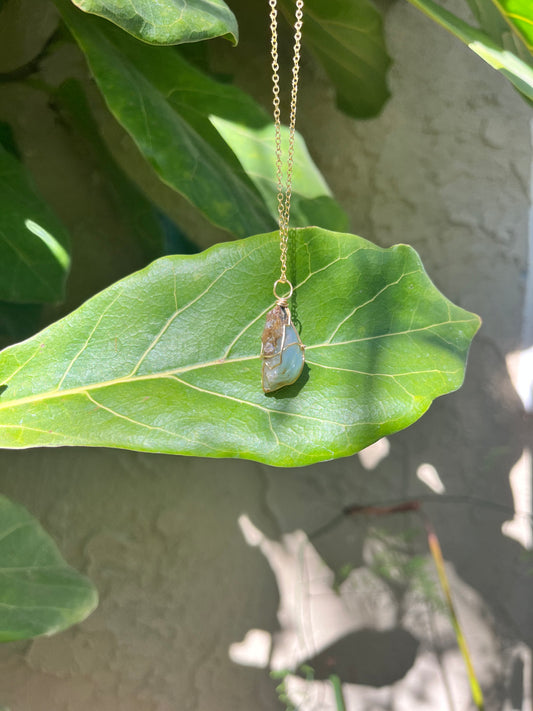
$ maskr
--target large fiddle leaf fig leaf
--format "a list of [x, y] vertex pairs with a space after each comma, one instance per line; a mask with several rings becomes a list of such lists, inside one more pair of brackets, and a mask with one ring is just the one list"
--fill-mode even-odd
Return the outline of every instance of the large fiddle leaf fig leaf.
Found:
[[426, 411], [434, 398], [461, 386], [468, 347], [479, 324], [478, 317], [453, 305], [432, 285], [414, 249], [401, 245], [385, 250], [355, 236], [309, 228], [291, 231], [291, 277], [295, 287], [292, 308], [306, 348], [306, 368], [296, 384], [267, 396], [261, 389], [260, 339], [266, 312], [273, 306], [272, 285], [279, 273], [279, 244], [276, 232], [218, 245], [198, 255], [166, 257], [101, 292], [71, 314], [25, 342], [0, 353], [0, 446], [9, 448], [72, 445], [108, 446], [149, 451], [220, 457], [242, 457], [282, 466], [297, 466], [352, 454], [379, 438], [411, 424]]
[[62, 299], [70, 261], [68, 251], [68, 236], [65, 229], [48, 205], [36, 191], [28, 171], [15, 156], [0, 144], [0, 300], [9, 302], [32, 303], [54, 302]]
[[533, 101], [533, 68], [530, 64], [530, 55], [526, 52], [526, 57], [522, 59], [522, 53], [514, 46], [509, 50], [506, 38], [502, 36], [501, 42], [496, 41], [494, 37], [497, 30], [497, 20], [492, 13], [488, 12], [484, 9], [475, 12], [477, 18], [487, 18], [487, 33], [471, 26], [432, 0], [409, 0], [409, 2], [457, 37], [482, 59], [508, 79], [529, 101]]
[[[142, 44], [97, 18], [87, 18], [73, 8], [67, 0], [56, 0], [64, 18], [86, 56], [90, 67], [112, 113], [130, 134], [140, 150], [164, 182], [182, 194], [212, 222], [237, 236], [245, 236], [274, 228], [277, 219], [276, 186], [271, 177], [275, 172], [275, 155], [271, 132], [271, 119], [248, 95], [235, 87], [218, 82], [192, 66], [172, 48], [152, 47]], [[346, 228], [346, 215], [331, 197], [328, 187], [305, 149], [297, 158], [300, 167], [293, 183], [293, 194], [298, 207], [294, 214], [294, 225], [315, 224], [341, 230]]]
[[95, 608], [98, 600], [96, 591], [90, 581], [66, 564], [52, 539], [25, 509], [0, 495], [0, 642], [32, 638], [41, 635], [51, 635], [85, 619]]
[[[336, 89], [339, 108], [355, 118], [369, 118], [378, 114], [389, 96], [386, 78], [390, 60], [386, 49], [382, 15], [370, 0], [306, 0], [304, 18], [304, 46], [309, 47], [319, 58]], [[283, 9], [290, 22], [294, 15], [294, 1], [282, 0]]]
[[160, 45], [167, 45], [194, 42], [224, 36], [236, 44], [238, 37], [238, 28], [235, 16], [223, 0], [148, 0], [138, 0], [134, 3], [121, 0], [71, 0], [83, 11], [101, 16], [111, 21], [136, 37], [147, 42]]

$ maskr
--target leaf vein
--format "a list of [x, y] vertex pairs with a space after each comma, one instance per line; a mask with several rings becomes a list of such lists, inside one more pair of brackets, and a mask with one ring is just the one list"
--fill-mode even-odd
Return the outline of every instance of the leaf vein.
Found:
[[182, 307], [176, 310], [163, 326], [138, 361], [129, 375], [129, 377], [135, 376], [143, 362], [149, 354], [156, 346], [178, 316], [197, 302], [206, 295], [219, 280], [227, 273], [236, 267], [251, 254], [261, 248], [262, 244], [258, 246], [246, 253], [238, 260], [222, 270], [222, 272], [199, 294]]
[[77, 360], [87, 348], [92, 338], [105, 316], [107, 312], [115, 303], [122, 294], [122, 290], [119, 290], [113, 299], [109, 302], [96, 321], [85, 342], [78, 352], [70, 362], [55, 389], [59, 391], [68, 374]]
[[301, 413], [287, 411], [268, 408], [253, 402], [207, 389], [193, 384], [174, 375], [167, 376], [172, 378], [186, 386], [205, 394], [226, 399], [261, 410], [267, 413], [280, 414], [313, 421], [324, 422], [338, 426], [345, 429], [347, 425], [337, 421], [305, 415]]
[[409, 272], [403, 273], [394, 281], [388, 283], [374, 294], [375, 295], [365, 302], [355, 307], [338, 325], [327, 340], [326, 343], [330, 343], [343, 325], [361, 309], [372, 303], [382, 294], [388, 289], [399, 284], [404, 277], [420, 273], [420, 268]]

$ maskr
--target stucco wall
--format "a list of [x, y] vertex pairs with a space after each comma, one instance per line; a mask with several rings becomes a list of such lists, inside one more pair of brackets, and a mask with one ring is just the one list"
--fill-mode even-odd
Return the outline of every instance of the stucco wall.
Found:
[[[424, 506], [437, 531], [447, 560], [458, 608], [490, 710], [529, 708], [522, 692], [523, 644], [533, 644], [531, 556], [520, 543], [502, 534], [501, 525], [514, 517], [509, 474], [525, 449], [533, 447], [531, 429], [507, 373], [505, 356], [520, 347], [526, 268], [530, 162], [529, 109], [508, 84], [466, 48], [405, 3], [397, 3], [387, 13], [387, 36], [395, 63], [391, 73], [392, 98], [379, 119], [357, 123], [336, 111], [330, 85], [310, 57], [305, 60], [298, 124], [334, 192], [350, 214], [353, 231], [384, 245], [407, 241], [419, 250], [432, 279], [453, 301], [480, 314], [485, 322], [472, 350], [464, 388], [436, 402], [420, 422], [393, 437], [374, 457], [354, 457], [297, 470], [280, 470], [248, 462], [191, 459], [106, 450], [67, 449], [1, 453], [0, 490], [37, 514], [71, 563], [89, 574], [101, 593], [100, 607], [85, 623], [56, 637], [0, 647], [0, 701], [15, 711], [271, 711], [282, 708], [266, 669], [241, 664], [263, 664], [266, 646], [272, 640], [273, 665], [309, 658], [337, 640], [340, 646], [328, 653], [342, 668], [349, 710], [437, 711], [451, 708], [470, 708], [465, 672], [438, 594], [420, 520], [415, 514], [335, 520], [343, 506], [430, 497]], [[220, 47], [220, 62], [237, 69], [240, 84], [260, 94], [256, 73], [267, 69], [254, 43], [262, 32], [250, 28], [242, 44], [247, 63]], [[334, 709], [328, 687], [318, 682], [306, 685], [296, 678], [288, 682], [303, 711]], [[432, 464], [446, 490], [438, 495], [420, 480]], [[333, 576], [349, 565], [338, 595], [332, 591]], [[78, 234], [89, 236], [91, 224], [71, 216]], [[240, 643], [251, 629], [261, 630], [258, 644]], [[208, 242], [215, 233], [202, 224], [197, 229]], [[117, 150], [127, 162], [129, 149], [125, 141]], [[325, 660], [312, 662], [320, 678]], [[242, 18], [246, 23], [246, 3], [240, 2]], [[419, 567], [407, 564], [414, 554]]]

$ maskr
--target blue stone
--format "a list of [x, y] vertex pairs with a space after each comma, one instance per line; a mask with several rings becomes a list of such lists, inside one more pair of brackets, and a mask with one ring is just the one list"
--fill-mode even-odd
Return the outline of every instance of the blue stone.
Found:
[[301, 374], [305, 360], [304, 347], [300, 340], [298, 333], [291, 321], [289, 308], [278, 305], [267, 314], [266, 324], [262, 337], [262, 356], [263, 360], [262, 373], [262, 385], [265, 393], [272, 392], [295, 382]]

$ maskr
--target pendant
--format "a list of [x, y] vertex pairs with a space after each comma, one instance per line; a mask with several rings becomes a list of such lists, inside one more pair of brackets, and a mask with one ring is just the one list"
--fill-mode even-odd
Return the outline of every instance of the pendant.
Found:
[[298, 333], [292, 322], [289, 307], [279, 303], [267, 314], [265, 327], [262, 336], [262, 342], [261, 355], [263, 360], [262, 369], [262, 385], [265, 393], [272, 392], [295, 382], [299, 377], [303, 369], [305, 359], [304, 352], [304, 346], [301, 341]]

